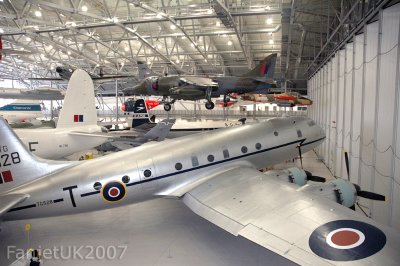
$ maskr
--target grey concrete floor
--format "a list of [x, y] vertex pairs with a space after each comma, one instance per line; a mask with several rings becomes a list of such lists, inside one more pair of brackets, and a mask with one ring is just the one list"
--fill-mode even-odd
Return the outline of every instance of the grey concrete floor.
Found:
[[[7, 248], [14, 246], [22, 249], [35, 248], [59, 250], [52, 254], [53, 259], [47, 259], [43, 261], [43, 265], [170, 265], [284, 265], [294, 265], [290, 261], [242, 237], [235, 237], [195, 214], [180, 201], [171, 199], [158, 199], [148, 202], [107, 210], [75, 215], [29, 220], [6, 222], [2, 223], [0, 235], [0, 266], [7, 265], [13, 260], [7, 258]], [[304, 155], [304, 167], [316, 174], [325, 176], [330, 174], [322, 163], [318, 161], [314, 153], [310, 152]], [[90, 255], [85, 259], [78, 256], [74, 259], [55, 258], [60, 256], [59, 249], [63, 248], [63, 256], [68, 257], [72, 252], [74, 247], [80, 249], [79, 253], [84, 257]], [[101, 259], [103, 247], [117, 250], [114, 260]], [[29, 239], [24, 227], [27, 223], [31, 224]], [[291, 167], [293, 163], [279, 165], [278, 167]], [[127, 250], [119, 260], [124, 246]]]

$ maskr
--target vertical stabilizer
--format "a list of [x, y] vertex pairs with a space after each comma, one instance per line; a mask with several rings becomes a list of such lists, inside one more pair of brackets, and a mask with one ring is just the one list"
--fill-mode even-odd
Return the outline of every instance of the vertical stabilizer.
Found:
[[63, 107], [61, 110], [57, 125], [57, 128], [69, 128], [87, 126], [97, 126], [97, 113], [95, 103], [94, 87], [92, 79], [86, 71], [79, 69], [74, 71], [69, 81], [67, 90], [64, 101]]
[[265, 58], [254, 68], [244, 75], [242, 76], [245, 77], [263, 78], [272, 80], [274, 77], [275, 67], [276, 63], [277, 55], [276, 53], [270, 55]]
[[149, 123], [151, 122], [148, 112], [147, 107], [144, 100], [142, 99], [137, 99], [134, 106], [134, 111], [131, 128], [136, 128], [144, 124]]
[[138, 70], [139, 80], [145, 79], [145, 78], [153, 76], [159, 76], [158, 74], [154, 72], [150, 69], [148, 67], [146, 62], [139, 61], [137, 62], [138, 66]]
[[18, 186], [65, 167], [66, 167], [72, 164], [71, 162], [46, 161], [31, 154], [16, 135], [2, 118], [0, 118], [0, 194]]

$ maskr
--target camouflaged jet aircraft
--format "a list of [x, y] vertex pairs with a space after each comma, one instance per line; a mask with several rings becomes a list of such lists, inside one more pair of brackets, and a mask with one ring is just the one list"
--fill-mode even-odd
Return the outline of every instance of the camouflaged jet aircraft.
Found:
[[131, 88], [123, 90], [125, 95], [144, 95], [163, 96], [164, 110], [171, 111], [171, 106], [177, 99], [188, 100], [193, 100], [206, 99], [205, 107], [210, 110], [214, 108], [214, 104], [211, 99], [224, 94], [224, 102], [226, 107], [229, 101], [228, 94], [233, 93], [244, 93], [248, 92], [267, 93], [269, 88], [271, 88], [275, 83], [273, 79], [277, 54], [271, 54], [259, 63], [256, 67], [240, 77], [231, 76], [221, 77], [213, 77], [187, 76], [182, 75], [178, 76], [168, 76], [162, 77], [150, 70], [145, 62], [138, 62], [139, 70], [139, 78], [144, 78], [139, 84]]
[[278, 118], [255, 124], [198, 134], [158, 143], [145, 144], [140, 147], [123, 151], [89, 161], [71, 162], [51, 161], [32, 156], [4, 121], [0, 118], [0, 219], [4, 221], [80, 213], [131, 204], [162, 197], [180, 199], [194, 212], [232, 234], [246, 238], [296, 263], [303, 265], [397, 265], [400, 260], [400, 233], [382, 225], [348, 208], [354, 205], [360, 192], [359, 187], [343, 179], [338, 179], [325, 183], [306, 184], [308, 180], [319, 181], [320, 177], [315, 177], [298, 168], [262, 173], [258, 169], [296, 156], [298, 150], [309, 151], [321, 143], [325, 138], [324, 131], [309, 118]]

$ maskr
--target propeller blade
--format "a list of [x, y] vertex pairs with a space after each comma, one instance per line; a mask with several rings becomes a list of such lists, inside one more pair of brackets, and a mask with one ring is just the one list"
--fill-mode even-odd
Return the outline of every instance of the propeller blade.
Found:
[[350, 181], [349, 170], [349, 160], [348, 153], [346, 152], [344, 152], [345, 160], [346, 167], [347, 173], [348, 181]]
[[303, 163], [302, 158], [301, 145], [299, 145], [297, 146], [298, 150], [301, 164], [301, 168], [303, 169]]
[[316, 182], [322, 182], [322, 183], [326, 182], [326, 178], [318, 176], [311, 176], [306, 178], [308, 179], [308, 180]]
[[373, 200], [382, 201], [386, 201], [386, 197], [383, 195], [378, 194], [373, 192], [365, 191], [360, 191], [362, 190], [358, 191], [357, 190], [357, 195], [361, 197]]

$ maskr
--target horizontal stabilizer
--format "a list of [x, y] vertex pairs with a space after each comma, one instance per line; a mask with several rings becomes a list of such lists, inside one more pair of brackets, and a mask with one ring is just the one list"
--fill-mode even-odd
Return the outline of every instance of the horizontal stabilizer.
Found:
[[26, 199], [29, 198], [29, 195], [25, 194], [7, 194], [9, 195], [0, 196], [0, 217], [6, 213], [8, 211], [14, 206], [22, 202]]

